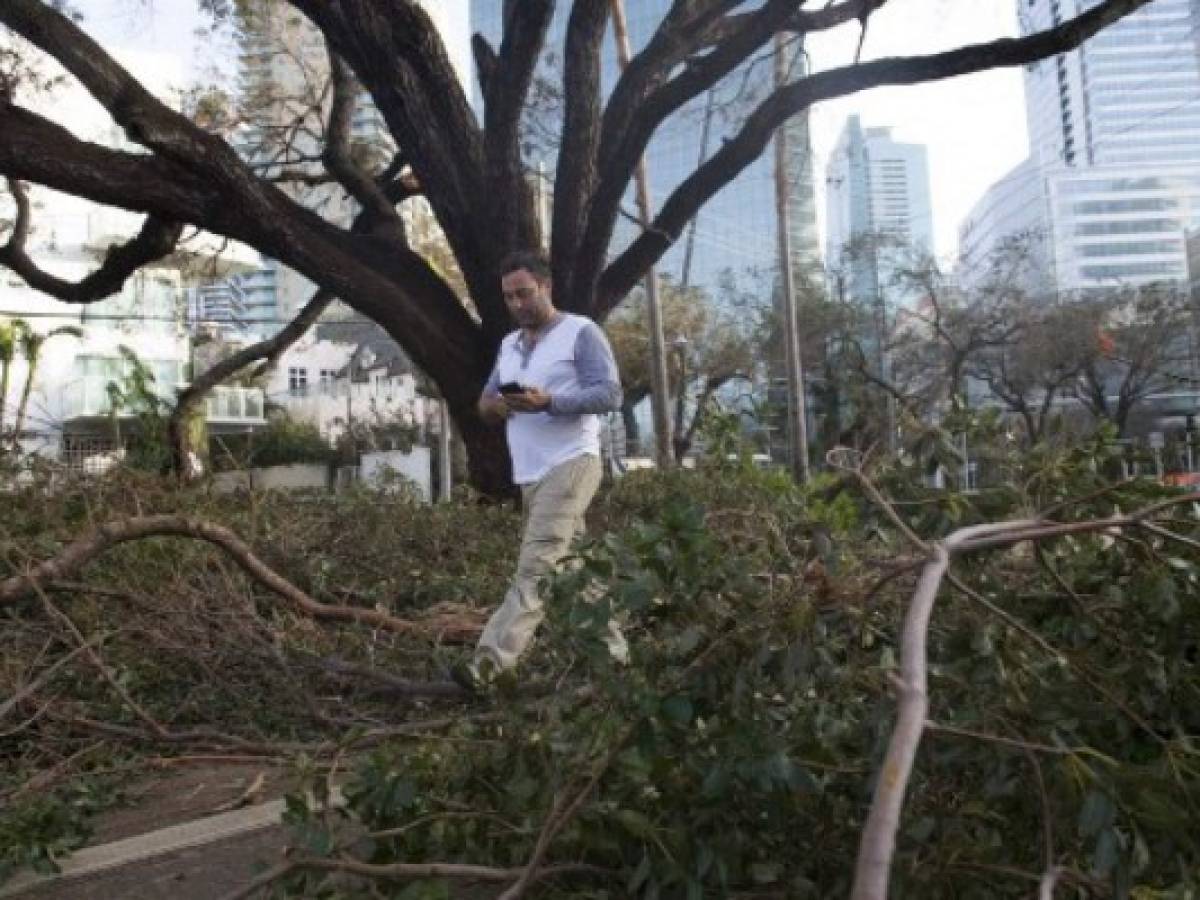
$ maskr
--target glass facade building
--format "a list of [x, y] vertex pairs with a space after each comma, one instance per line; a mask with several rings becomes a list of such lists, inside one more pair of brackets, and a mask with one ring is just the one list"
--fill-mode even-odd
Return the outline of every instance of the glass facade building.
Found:
[[[1083, 44], [1080, 49], [1030, 65], [1024, 71], [1031, 158], [1020, 179], [997, 183], [972, 214], [970, 227], [985, 238], [964, 241], [964, 254], [982, 257], [998, 236], [1034, 226], [1045, 236], [1049, 277], [1060, 291], [1071, 292], [1186, 278], [1185, 232], [1200, 222], [1200, 3], [1195, 0], [1155, 0]], [[1047, 29], [1098, 4], [1098, 0], [1017, 0], [1022, 33]]]
[[928, 159], [926, 146], [894, 141], [889, 127], [863, 127], [858, 115], [849, 117], [828, 164], [826, 257], [832, 270], [839, 273], [842, 290], [855, 300], [877, 302], [893, 280], [884, 252], [848, 255], [846, 249], [856, 239], [871, 235], [894, 238], [900, 246], [926, 253], [932, 252], [933, 230]]

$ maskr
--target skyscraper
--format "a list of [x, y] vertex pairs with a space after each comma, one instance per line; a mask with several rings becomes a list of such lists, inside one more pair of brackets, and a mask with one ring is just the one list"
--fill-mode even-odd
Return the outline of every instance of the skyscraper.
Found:
[[[1200, 58], [1197, 54], [1200, 6], [1195, 0], [1155, 0], [1072, 51], [1026, 67], [1025, 78], [1031, 161], [1005, 184], [997, 184], [971, 216], [972, 230], [983, 238], [963, 237], [966, 254], [981, 260], [998, 239], [1034, 224], [1043, 232], [1050, 278], [1059, 290], [1070, 293], [1186, 277], [1185, 230], [1200, 221]], [[1016, 0], [1022, 33], [1048, 28], [1097, 4], [1098, 0]]]
[[[888, 127], [863, 127], [857, 114], [849, 117], [827, 166], [827, 189], [826, 258], [847, 297], [864, 302], [882, 302], [884, 294], [892, 290], [893, 274], [887, 261], [892, 255], [876, 244], [891, 240], [899, 247], [926, 253], [932, 251], [933, 231], [927, 150], [924, 145], [895, 141]], [[867, 239], [871, 241], [860, 253], [853, 245]], [[903, 302], [903, 297], [894, 293], [894, 302]]]

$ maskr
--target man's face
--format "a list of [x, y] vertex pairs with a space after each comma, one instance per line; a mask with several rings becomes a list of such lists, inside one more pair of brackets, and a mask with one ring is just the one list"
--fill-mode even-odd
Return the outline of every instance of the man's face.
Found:
[[518, 269], [506, 274], [502, 278], [502, 290], [505, 302], [511, 315], [520, 327], [531, 329], [540, 328], [549, 322], [554, 313], [549, 283], [540, 281], [525, 269]]

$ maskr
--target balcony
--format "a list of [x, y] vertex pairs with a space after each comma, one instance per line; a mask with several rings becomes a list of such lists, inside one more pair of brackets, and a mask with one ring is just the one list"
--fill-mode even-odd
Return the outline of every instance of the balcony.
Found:
[[[205, 409], [206, 420], [210, 425], [225, 426], [249, 426], [265, 424], [264, 407], [264, 392], [258, 388], [220, 386], [213, 389], [206, 398]], [[109, 417], [112, 413], [112, 404], [107, 387], [112, 379], [102, 376], [85, 376], [65, 385], [62, 390], [62, 417], [65, 422]], [[157, 395], [168, 404], [173, 404], [176, 394], [185, 385], [179, 385], [172, 388], [160, 388]], [[123, 419], [135, 418], [138, 413], [136, 409], [122, 408], [116, 414]]]

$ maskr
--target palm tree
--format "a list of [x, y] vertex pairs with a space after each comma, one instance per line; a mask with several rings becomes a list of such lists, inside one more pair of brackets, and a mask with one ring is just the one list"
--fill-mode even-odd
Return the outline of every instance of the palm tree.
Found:
[[28, 365], [26, 377], [16, 414], [13, 438], [13, 451], [19, 450], [19, 442], [35, 377], [36, 370], [44, 343], [55, 336], [68, 336], [79, 338], [83, 337], [83, 330], [77, 326], [59, 326], [42, 335], [26, 327], [17, 338]]
[[22, 336], [30, 330], [27, 323], [20, 319], [0, 321], [0, 432], [3, 431], [4, 417], [12, 365], [15, 359], [17, 348]]

